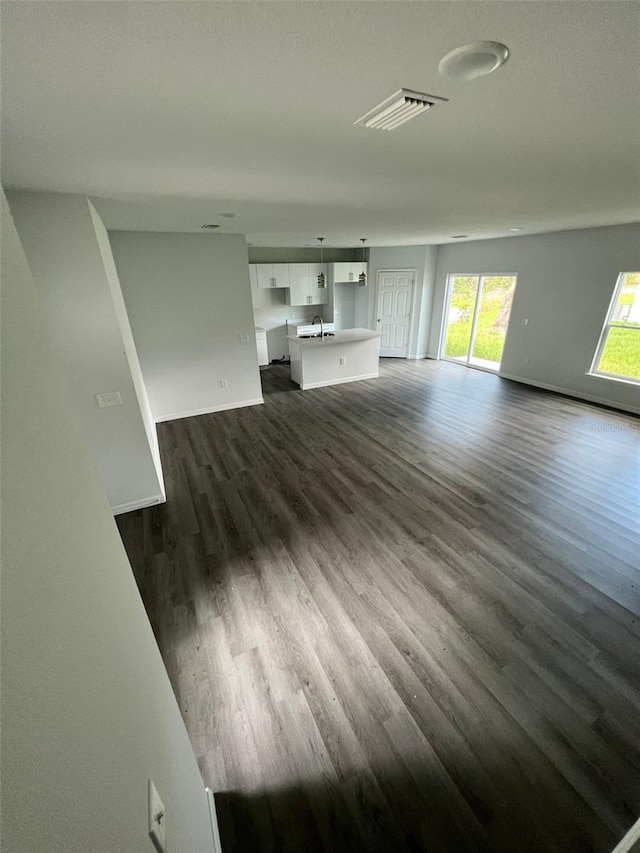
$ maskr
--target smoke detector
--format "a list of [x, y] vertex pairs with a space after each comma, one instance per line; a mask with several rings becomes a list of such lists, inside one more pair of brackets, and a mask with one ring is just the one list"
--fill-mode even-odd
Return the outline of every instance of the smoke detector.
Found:
[[370, 128], [390, 131], [420, 114], [442, 103], [446, 103], [448, 99], [416, 92], [408, 89], [400, 89], [376, 107], [357, 120], [354, 124]]
[[440, 74], [452, 79], [469, 80], [490, 74], [505, 63], [509, 56], [509, 49], [502, 43], [491, 41], [479, 41], [470, 43], [452, 50], [441, 59], [438, 68]]

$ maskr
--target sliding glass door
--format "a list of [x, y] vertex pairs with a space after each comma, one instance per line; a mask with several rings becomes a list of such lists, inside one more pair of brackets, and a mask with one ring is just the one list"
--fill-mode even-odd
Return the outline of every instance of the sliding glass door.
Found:
[[442, 358], [493, 371], [499, 371], [516, 281], [516, 275], [451, 275], [448, 279], [446, 310], [446, 325], [441, 354]]

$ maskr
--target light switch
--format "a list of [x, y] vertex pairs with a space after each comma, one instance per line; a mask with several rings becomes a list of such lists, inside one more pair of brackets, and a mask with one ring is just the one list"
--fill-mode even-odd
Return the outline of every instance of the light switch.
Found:
[[249, 335], [244, 333], [240, 335], [240, 341], [243, 343], [248, 343], [249, 341]]
[[120, 392], [115, 391], [95, 395], [97, 401], [98, 407], [102, 408], [123, 405], [123, 403]]
[[150, 778], [148, 781], [148, 810], [149, 834], [158, 853], [166, 853], [166, 818], [165, 809], [155, 786]]

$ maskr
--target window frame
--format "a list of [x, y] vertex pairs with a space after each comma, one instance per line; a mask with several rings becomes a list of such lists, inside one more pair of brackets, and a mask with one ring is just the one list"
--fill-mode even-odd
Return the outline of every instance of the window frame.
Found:
[[[519, 272], [462, 272], [454, 273], [446, 273], [446, 280], [440, 330], [437, 360], [445, 360], [451, 363], [463, 364], [465, 367], [486, 372], [499, 376], [502, 365], [502, 357], [504, 353], [504, 345], [499, 364], [497, 369], [471, 363], [469, 360], [475, 341], [479, 308], [485, 279], [497, 277], [511, 277], [515, 279], [515, 286], [517, 287]], [[463, 363], [457, 358], [445, 355], [447, 337], [449, 308], [454, 286], [454, 279], [459, 277], [472, 277], [478, 279], [478, 287], [475, 300], [469, 349], [467, 361]], [[505, 334], [505, 346], [506, 344], [506, 336], [511, 318], [511, 311]]]
[[587, 375], [599, 378], [632, 384], [640, 387], [640, 379], [618, 374], [609, 373], [598, 369], [608, 338], [610, 328], [621, 328], [632, 329], [640, 335], [640, 326], [636, 329], [621, 322], [613, 320], [613, 316], [623, 284], [625, 276], [636, 273], [638, 271], [621, 271], [618, 276], [612, 295], [591, 365]]

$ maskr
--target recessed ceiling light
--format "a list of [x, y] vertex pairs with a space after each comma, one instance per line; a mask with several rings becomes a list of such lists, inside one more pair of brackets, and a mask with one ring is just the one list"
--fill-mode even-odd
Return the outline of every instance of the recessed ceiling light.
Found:
[[205, 224], [201, 225], [201, 230], [207, 230], [216, 229], [220, 227], [220, 225], [216, 224], [208, 223], [210, 224]]
[[238, 212], [223, 212], [219, 214], [221, 217], [230, 219], [238, 216]]
[[509, 55], [509, 49], [503, 44], [491, 41], [479, 41], [467, 44], [451, 51], [442, 58], [438, 66], [439, 74], [453, 79], [469, 80], [490, 74], [506, 62]]
[[465, 235], [463, 234], [461, 235], [451, 235], [451, 239], [461, 239], [468, 238], [469, 235]]
[[385, 100], [356, 121], [354, 125], [362, 125], [368, 128], [385, 130], [390, 131], [420, 114], [442, 103], [446, 103], [447, 99], [415, 92], [407, 89], [401, 89]]
[[511, 227], [510, 226], [509, 231], [514, 232], [518, 232], [523, 230], [523, 227], [521, 226], [514, 226], [516, 227]]

